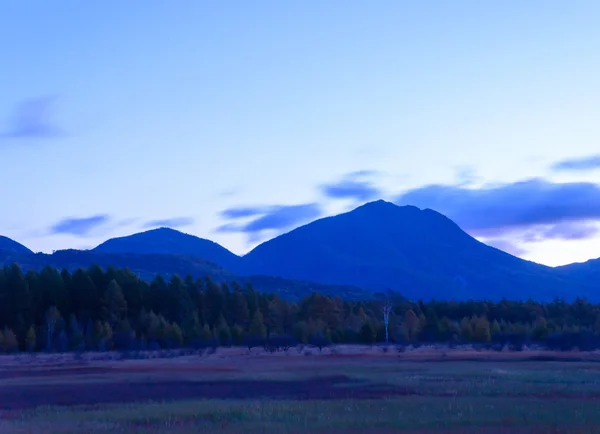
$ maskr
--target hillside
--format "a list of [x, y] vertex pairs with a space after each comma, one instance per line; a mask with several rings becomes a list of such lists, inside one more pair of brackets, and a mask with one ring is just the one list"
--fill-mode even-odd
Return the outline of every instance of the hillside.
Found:
[[236, 269], [239, 257], [217, 243], [168, 228], [159, 228], [127, 236], [109, 239], [92, 250], [99, 253], [124, 254], [130, 253], [135, 254], [180, 255], [198, 257], [217, 264], [227, 269]]
[[593, 288], [584, 281], [571, 281], [549, 267], [520, 259], [482, 243], [467, 234], [448, 218], [432, 210], [423, 210], [410, 206], [397, 206], [383, 200], [366, 204], [348, 213], [321, 219], [261, 244], [242, 258], [243, 271], [247, 273], [280, 276], [285, 278], [315, 281], [330, 284], [350, 284], [375, 290], [388, 288], [398, 291], [409, 298], [480, 298], [498, 299], [502, 297], [521, 299], [530, 297], [545, 300], [560, 296], [571, 297], [575, 294], [590, 294]]
[[7, 237], [0, 235], [0, 252], [8, 253], [13, 254], [32, 254], [33, 252], [23, 245]]
[[563, 277], [570, 280], [585, 283], [595, 284], [596, 288], [595, 290], [600, 294], [600, 289], [598, 286], [598, 282], [600, 282], [600, 258], [593, 259], [580, 263], [576, 263], [555, 267], [556, 272]]
[[178, 255], [144, 254], [137, 254], [125, 253], [113, 254], [69, 249], [57, 251], [51, 255], [41, 253], [17, 254], [5, 252], [0, 252], [0, 266], [15, 263], [19, 264], [23, 271], [34, 270], [38, 271], [46, 266], [73, 271], [79, 268], [88, 268], [95, 263], [105, 269], [111, 266], [118, 268], [128, 268], [143, 279], [149, 281], [159, 274], [166, 278], [176, 274], [182, 277], [189, 275], [195, 278], [210, 276], [214, 281], [231, 283], [235, 281], [241, 284], [250, 283], [257, 290], [269, 293], [277, 292], [282, 298], [296, 300], [309, 295], [314, 291], [324, 294], [339, 295], [346, 299], [365, 299], [370, 298], [370, 291], [348, 285], [331, 285], [266, 276], [239, 276], [211, 262], [198, 257]]

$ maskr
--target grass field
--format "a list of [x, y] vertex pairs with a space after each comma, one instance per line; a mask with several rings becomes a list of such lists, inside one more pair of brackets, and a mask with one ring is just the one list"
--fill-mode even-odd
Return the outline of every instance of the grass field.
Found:
[[345, 433], [388, 433], [397, 432], [430, 433], [600, 433], [600, 355], [587, 353], [554, 354], [550, 353], [498, 353], [454, 351], [425, 351], [406, 353], [356, 348], [352, 351], [332, 350], [305, 352], [292, 349], [285, 353], [268, 354], [258, 350], [224, 349], [208, 356], [191, 355], [169, 358], [118, 360], [91, 355], [75, 358], [71, 355], [17, 356], [0, 358], [0, 433]]

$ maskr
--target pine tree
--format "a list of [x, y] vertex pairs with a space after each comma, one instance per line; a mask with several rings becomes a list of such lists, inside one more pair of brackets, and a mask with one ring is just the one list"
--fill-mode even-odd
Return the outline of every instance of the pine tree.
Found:
[[112, 326], [113, 326], [119, 321], [124, 318], [127, 312], [127, 303], [120, 287], [115, 280], [111, 280], [109, 283], [102, 300], [103, 314], [104, 319]]
[[254, 313], [249, 329], [249, 335], [253, 337], [264, 338], [266, 337], [266, 328], [264, 324], [262, 312], [258, 308]]
[[200, 340], [205, 343], [208, 343], [212, 341], [213, 337], [210, 328], [208, 324], [204, 324], [200, 332]]
[[181, 329], [177, 323], [173, 323], [170, 328], [169, 339], [173, 344], [176, 347], [181, 347], [183, 344], [183, 334]]
[[83, 350], [84, 344], [84, 338], [83, 331], [76, 318], [74, 314], [71, 314], [69, 321], [70, 345], [69, 345], [71, 349], [80, 351]]
[[231, 329], [231, 337], [233, 344], [237, 346], [242, 345], [244, 338], [244, 332], [243, 328], [239, 325], [238, 324], [234, 324], [234, 325]]
[[54, 347], [54, 343], [55, 338], [60, 332], [61, 320], [62, 318], [60, 313], [55, 306], [50, 306], [47, 310], [44, 316], [45, 320], [44, 328], [45, 330], [45, 347], [46, 351], [52, 351]]
[[473, 339], [474, 341], [483, 343], [488, 342], [491, 340], [490, 326], [489, 322], [485, 316], [481, 316], [472, 320]]
[[417, 339], [420, 329], [420, 323], [419, 319], [413, 310], [409, 308], [406, 312], [404, 316], [403, 326], [405, 337], [407, 341], [411, 342]]
[[464, 317], [461, 321], [460, 326], [460, 333], [462, 338], [468, 341], [471, 341], [473, 336], [473, 330], [471, 322], [468, 318]]

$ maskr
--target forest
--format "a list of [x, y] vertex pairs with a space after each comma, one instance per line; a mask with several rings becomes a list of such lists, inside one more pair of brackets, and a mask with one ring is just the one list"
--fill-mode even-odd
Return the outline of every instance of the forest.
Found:
[[95, 266], [71, 272], [50, 267], [24, 273], [18, 264], [0, 267], [0, 352], [44, 352], [129, 350], [240, 345], [257, 346], [272, 342], [285, 342], [284, 346], [300, 343], [321, 346], [338, 343], [357, 343], [372, 344], [385, 342], [384, 306], [389, 306], [389, 341], [399, 345], [418, 345], [435, 342], [481, 345], [499, 349], [506, 346], [517, 351], [530, 342], [554, 349], [569, 350], [575, 347], [584, 350], [600, 348], [600, 306], [579, 298], [570, 304], [558, 298], [550, 303], [539, 303], [533, 300], [492, 302], [484, 300], [456, 301], [410, 301], [395, 293], [379, 294], [371, 300], [353, 301], [314, 293], [297, 302], [283, 300], [275, 293], [259, 293], [250, 285], [218, 283], [208, 277], [197, 279], [175, 275], [166, 280], [159, 275], [149, 282], [142, 280], [131, 270]]

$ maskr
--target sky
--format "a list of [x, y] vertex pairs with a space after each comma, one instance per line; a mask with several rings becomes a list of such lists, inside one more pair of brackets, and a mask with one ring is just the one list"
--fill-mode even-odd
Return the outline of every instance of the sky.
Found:
[[0, 233], [40, 252], [69, 248], [91, 248], [108, 238], [166, 225], [219, 243], [241, 255], [260, 242], [323, 216], [344, 212], [370, 200], [381, 199], [439, 210], [476, 238], [521, 257], [552, 266], [600, 257], [600, 25], [600, 2], [595, 0], [413, 1], [306, 0], [296, 1], [107, 0], [99, 2], [29, 0], [7, 1], [0, 12]]

